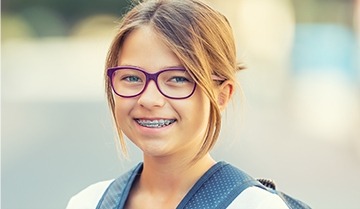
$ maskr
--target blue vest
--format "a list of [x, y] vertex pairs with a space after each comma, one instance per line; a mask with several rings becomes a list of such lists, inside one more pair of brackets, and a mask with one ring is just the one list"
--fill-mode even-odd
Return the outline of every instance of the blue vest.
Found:
[[[206, 208], [223, 209], [227, 208], [236, 197], [245, 189], [252, 186], [256, 186], [269, 191], [280, 196], [290, 209], [310, 209], [310, 207], [298, 200], [292, 198], [276, 190], [268, 188], [242, 171], [225, 162], [219, 162], [213, 166], [200, 178], [183, 199], [177, 207], [177, 209], [202, 209]], [[121, 176], [112, 182], [104, 193], [97, 206], [96, 209], [120, 209], [124, 208], [125, 204], [133, 183], [137, 177], [141, 174], [144, 165], [140, 163], [132, 170]]]

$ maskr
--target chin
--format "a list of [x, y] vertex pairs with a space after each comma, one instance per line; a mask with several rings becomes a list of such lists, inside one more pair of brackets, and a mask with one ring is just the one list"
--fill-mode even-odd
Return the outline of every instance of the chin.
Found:
[[141, 149], [144, 154], [144, 155], [152, 157], [163, 157], [168, 156], [171, 152], [170, 153], [169, 148], [163, 145], [141, 145], [139, 148]]

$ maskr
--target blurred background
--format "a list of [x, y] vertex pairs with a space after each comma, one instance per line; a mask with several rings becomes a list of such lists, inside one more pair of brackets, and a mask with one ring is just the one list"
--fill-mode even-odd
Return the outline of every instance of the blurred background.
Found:
[[[352, 0], [207, 0], [211, 5], [226, 15], [232, 24], [236, 38], [240, 61], [245, 63], [248, 69], [237, 74], [242, 87], [224, 116], [224, 124], [220, 139], [213, 153], [216, 159], [230, 162], [254, 176], [274, 179], [279, 189], [306, 202], [315, 209], [360, 209], [360, 52], [360, 1]], [[103, 90], [103, 66], [108, 47], [116, 31], [116, 23], [122, 14], [129, 9], [130, 0], [31, 0], [2, 0], [1, 5], [1, 209], [60, 209], [65, 208], [69, 198], [90, 184], [103, 180], [115, 178], [141, 160], [141, 153], [129, 143], [131, 159], [125, 160], [119, 152], [115, 133]]]

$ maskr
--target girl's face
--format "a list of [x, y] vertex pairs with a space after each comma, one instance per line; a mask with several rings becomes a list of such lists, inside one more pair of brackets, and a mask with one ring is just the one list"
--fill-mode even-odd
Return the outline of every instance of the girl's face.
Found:
[[[198, 86], [192, 96], [186, 99], [170, 99], [162, 95], [157, 88], [154, 81], [150, 81], [146, 89], [141, 95], [130, 98], [122, 98], [113, 93], [115, 104], [114, 112], [117, 120], [117, 124], [127, 137], [142, 150], [145, 156], [154, 157], [164, 157], [180, 155], [183, 159], [185, 157], [193, 158], [198, 152], [202, 143], [208, 122], [210, 111], [210, 101]], [[150, 26], [143, 26], [131, 32], [126, 38], [120, 51], [118, 65], [128, 65], [142, 68], [149, 73], [155, 73], [165, 68], [174, 67], [183, 67], [180, 61], [152, 30]], [[171, 124], [159, 127], [150, 127], [151, 123], [161, 122], [167, 121]]]

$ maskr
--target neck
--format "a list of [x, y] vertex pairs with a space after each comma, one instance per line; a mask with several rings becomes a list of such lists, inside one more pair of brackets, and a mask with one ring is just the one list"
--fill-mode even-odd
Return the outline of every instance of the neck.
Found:
[[160, 159], [149, 157], [144, 156], [144, 167], [140, 178], [139, 185], [141, 188], [156, 194], [175, 194], [173, 193], [182, 194], [186, 194], [201, 176], [215, 164], [215, 162], [211, 156], [208, 154], [196, 161], [197, 162], [192, 162], [192, 159], [182, 159], [181, 161], [177, 160], [168, 159]]

